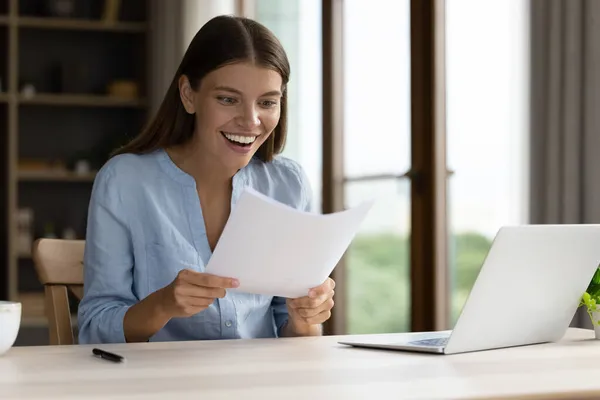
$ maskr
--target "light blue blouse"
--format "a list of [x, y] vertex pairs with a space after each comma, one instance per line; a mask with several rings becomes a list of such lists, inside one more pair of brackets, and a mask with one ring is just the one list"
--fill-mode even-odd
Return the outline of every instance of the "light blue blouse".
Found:
[[[127, 309], [155, 291], [171, 283], [181, 269], [193, 266], [201, 273], [211, 256], [202, 213], [194, 179], [176, 166], [163, 149], [144, 155], [119, 155], [109, 160], [99, 172], [93, 186], [88, 215], [84, 264], [84, 296], [78, 308], [79, 344], [124, 342], [123, 319]], [[288, 317], [284, 298], [232, 292], [217, 300], [207, 309], [191, 317], [173, 319], [149, 340], [164, 341], [278, 337]], [[311, 212], [311, 192], [307, 177], [299, 164], [280, 155], [274, 161], [266, 163], [255, 158], [233, 177], [232, 209], [244, 188], [248, 186], [289, 206]]]

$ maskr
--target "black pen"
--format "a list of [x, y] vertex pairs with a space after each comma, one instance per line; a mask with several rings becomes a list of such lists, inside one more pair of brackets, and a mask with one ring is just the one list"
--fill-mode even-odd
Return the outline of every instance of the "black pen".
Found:
[[115, 362], [120, 362], [124, 361], [124, 357], [107, 351], [96, 348], [93, 349], [93, 354], [103, 359]]

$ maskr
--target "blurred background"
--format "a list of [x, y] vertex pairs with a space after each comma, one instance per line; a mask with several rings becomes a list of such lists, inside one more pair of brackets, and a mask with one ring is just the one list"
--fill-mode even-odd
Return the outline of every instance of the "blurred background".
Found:
[[18, 345], [48, 343], [43, 293], [30, 256], [31, 243], [38, 237], [85, 238], [86, 212], [94, 177], [112, 149], [137, 134], [159, 103], [191, 38], [206, 21], [219, 14], [245, 15], [263, 23], [280, 38], [291, 62], [289, 138], [284, 154], [300, 162], [308, 173], [314, 193], [317, 212], [331, 213], [373, 198], [378, 202], [333, 275], [340, 289], [328, 333], [378, 333], [450, 328], [458, 317], [497, 230], [504, 225], [531, 223], [579, 223], [600, 221], [600, 183], [596, 178], [600, 142], [598, 114], [600, 39], [594, 19], [600, 18], [600, 1], [587, 0], [0, 0], [0, 149], [0, 209], [0, 298], [23, 301], [24, 312]]

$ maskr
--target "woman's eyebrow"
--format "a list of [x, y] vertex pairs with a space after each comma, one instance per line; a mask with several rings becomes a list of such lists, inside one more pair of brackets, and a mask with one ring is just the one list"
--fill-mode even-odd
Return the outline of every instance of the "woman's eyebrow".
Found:
[[[234, 88], [226, 86], [217, 86], [212, 90], [217, 91], [225, 91], [233, 93], [240, 95], [242, 95], [242, 92]], [[278, 90], [274, 90], [265, 93], [261, 95], [261, 97], [266, 96], [280, 96], [283, 94]]]
[[225, 86], [217, 86], [212, 90], [217, 91], [224, 91], [231, 92], [237, 94], [242, 94], [242, 92], [238, 90], [231, 87]]
[[267, 96], [280, 96], [283, 94], [278, 90], [275, 90], [271, 91], [265, 93], [260, 97]]

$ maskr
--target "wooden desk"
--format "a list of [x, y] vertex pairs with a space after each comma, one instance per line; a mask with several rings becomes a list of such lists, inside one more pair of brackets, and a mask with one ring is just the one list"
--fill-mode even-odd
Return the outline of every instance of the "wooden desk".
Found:
[[273, 340], [125, 344], [100, 346], [123, 355], [128, 359], [122, 365], [95, 358], [91, 354], [92, 346], [14, 347], [0, 359], [0, 399], [184, 399], [255, 399], [350, 399], [399, 398], [422, 399], [453, 398], [552, 398], [600, 398], [600, 341], [593, 340], [593, 331], [571, 329], [563, 341], [557, 343], [447, 356], [347, 348], [336, 344], [337, 337], [279, 339]]

